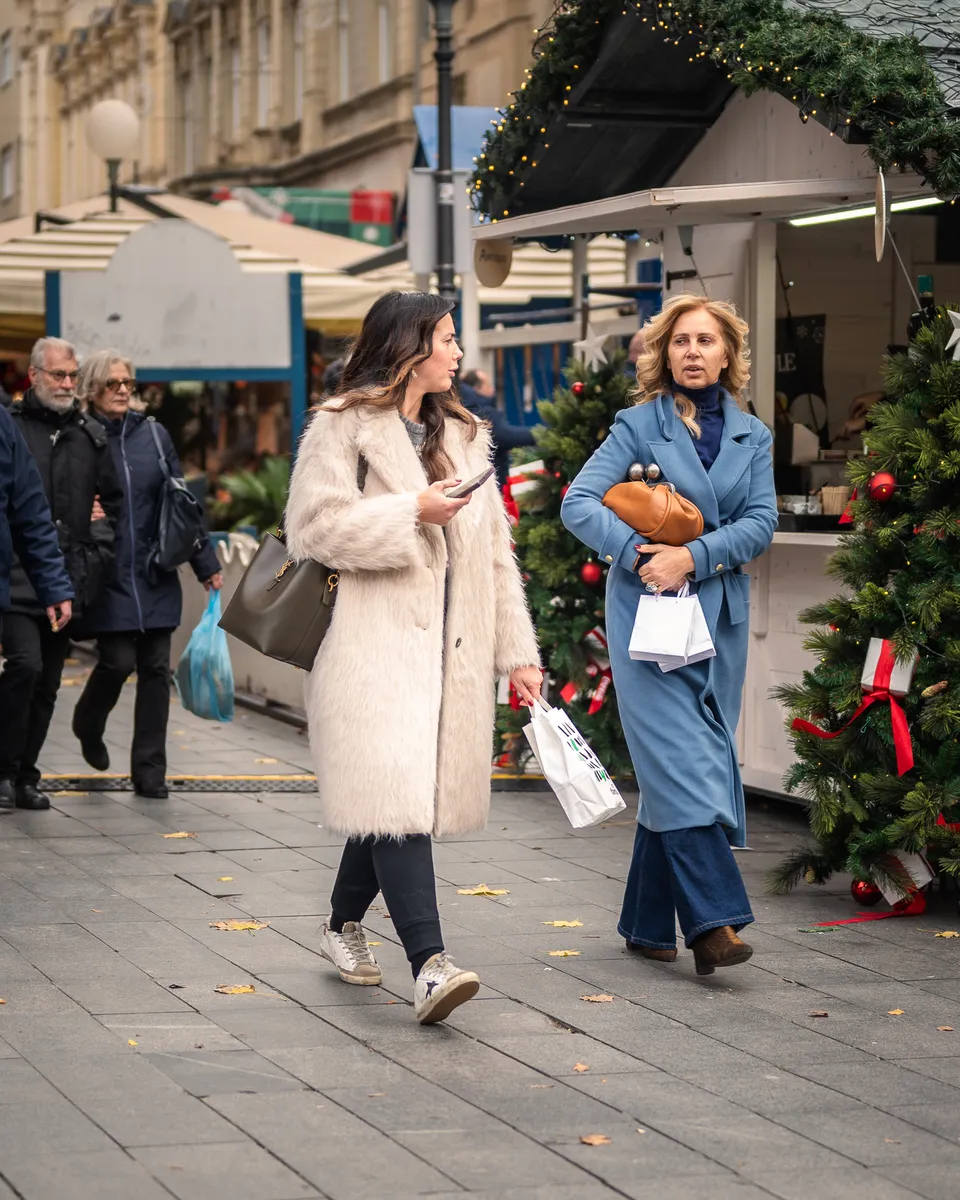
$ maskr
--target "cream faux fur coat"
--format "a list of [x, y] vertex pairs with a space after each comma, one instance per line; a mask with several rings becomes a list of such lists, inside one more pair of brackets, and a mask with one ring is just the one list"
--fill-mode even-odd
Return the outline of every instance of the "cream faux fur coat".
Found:
[[[341, 572], [332, 622], [306, 685], [306, 705], [324, 827], [348, 836], [424, 834], [453, 835], [483, 828], [489, 807], [496, 676], [539, 661], [538, 648], [510, 538], [510, 527], [494, 480], [483, 485], [444, 530], [418, 521], [417, 495], [428, 486], [421, 462], [397, 412], [362, 407], [341, 413], [325, 407], [317, 413], [302, 441], [292, 478], [286, 516], [288, 550], [297, 560], [314, 559]], [[488, 465], [491, 440], [484, 425], [470, 443], [461, 424], [448, 420], [444, 443], [459, 478], [470, 479]], [[369, 464], [362, 495], [357, 486], [358, 453]], [[443, 600], [449, 561], [446, 621]]]

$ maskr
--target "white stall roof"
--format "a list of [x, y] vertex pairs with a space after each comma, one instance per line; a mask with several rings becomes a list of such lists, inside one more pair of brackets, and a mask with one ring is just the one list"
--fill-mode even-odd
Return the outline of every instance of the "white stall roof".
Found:
[[[372, 302], [388, 288], [376, 282], [343, 274], [343, 258], [334, 266], [321, 265], [324, 248], [342, 256], [347, 249], [335, 244], [351, 241], [305, 230], [293, 230], [294, 238], [286, 238], [292, 250], [298, 243], [310, 257], [307, 261], [279, 248], [291, 227], [261, 229], [275, 223], [243, 214], [219, 213], [216, 207], [164, 196], [178, 216], [195, 221], [227, 240], [243, 271], [250, 273], [301, 273], [305, 321], [335, 331], [354, 326]], [[103, 200], [72, 206], [56, 211], [56, 215], [71, 218], [70, 225], [47, 225], [38, 233], [33, 232], [33, 217], [0, 224], [0, 314], [12, 316], [42, 316], [45, 310], [44, 277], [46, 271], [104, 270], [117, 247], [133, 232], [156, 218], [136, 207], [121, 202], [119, 213], [104, 212]], [[367, 248], [355, 242], [357, 258], [367, 253]], [[329, 239], [332, 248], [312, 239]], [[273, 241], [273, 249], [264, 248], [264, 241]]]
[[[809, 179], [701, 186], [663, 187], [491, 222], [472, 229], [474, 241], [512, 237], [533, 239], [565, 234], [598, 234], [644, 230], [655, 231], [669, 226], [716, 224], [761, 220], [780, 220], [799, 215], [827, 211], [874, 200], [875, 176], [847, 179]], [[923, 190], [918, 176], [903, 174], [888, 177], [888, 192], [896, 197], [921, 195]]]

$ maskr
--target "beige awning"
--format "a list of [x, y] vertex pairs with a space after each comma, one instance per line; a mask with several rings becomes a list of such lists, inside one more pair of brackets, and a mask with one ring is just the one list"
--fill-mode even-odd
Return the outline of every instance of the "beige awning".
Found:
[[[220, 210], [215, 206], [164, 194], [156, 200], [178, 215], [210, 230], [228, 241], [244, 272], [301, 273], [305, 323], [333, 335], [354, 332], [367, 309], [391, 285], [347, 275], [339, 268], [368, 254], [368, 248], [353, 240], [274, 222], [256, 216]], [[37, 337], [43, 331], [46, 271], [104, 270], [118, 245], [137, 229], [158, 218], [121, 200], [118, 213], [105, 212], [106, 202], [100, 197], [54, 210], [54, 215], [70, 219], [69, 225], [47, 225], [35, 234], [33, 216], [0, 223], [0, 340], [6, 346], [12, 339]]]

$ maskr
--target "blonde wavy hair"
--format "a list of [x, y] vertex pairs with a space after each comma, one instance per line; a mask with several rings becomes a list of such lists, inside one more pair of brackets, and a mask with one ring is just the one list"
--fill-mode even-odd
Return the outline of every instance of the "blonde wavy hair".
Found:
[[[750, 377], [750, 354], [747, 344], [748, 326], [731, 303], [691, 294], [680, 294], [667, 301], [660, 313], [644, 326], [645, 347], [636, 364], [637, 388], [632, 394], [636, 404], [651, 403], [659, 394], [672, 392], [668, 350], [677, 320], [688, 313], [704, 308], [719, 324], [728, 362], [720, 375], [720, 385], [734, 396], [741, 407], [745, 407], [745, 389]], [[697, 438], [702, 432], [696, 420], [696, 406], [688, 397], [676, 391], [674, 395], [678, 416]]]

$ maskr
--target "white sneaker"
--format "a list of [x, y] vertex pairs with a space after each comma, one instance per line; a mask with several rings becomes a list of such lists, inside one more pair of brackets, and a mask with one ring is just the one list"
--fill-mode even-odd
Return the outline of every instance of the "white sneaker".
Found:
[[457, 1007], [472, 998], [479, 989], [480, 981], [477, 973], [459, 969], [444, 951], [430, 958], [420, 971], [414, 986], [414, 1004], [417, 1018], [422, 1025], [442, 1021]]
[[357, 922], [345, 922], [342, 933], [336, 933], [330, 927], [329, 922], [324, 922], [320, 930], [321, 940], [320, 953], [337, 968], [342, 980], [348, 983], [359, 985], [379, 985], [382, 981], [382, 971], [367, 943], [363, 927]]

